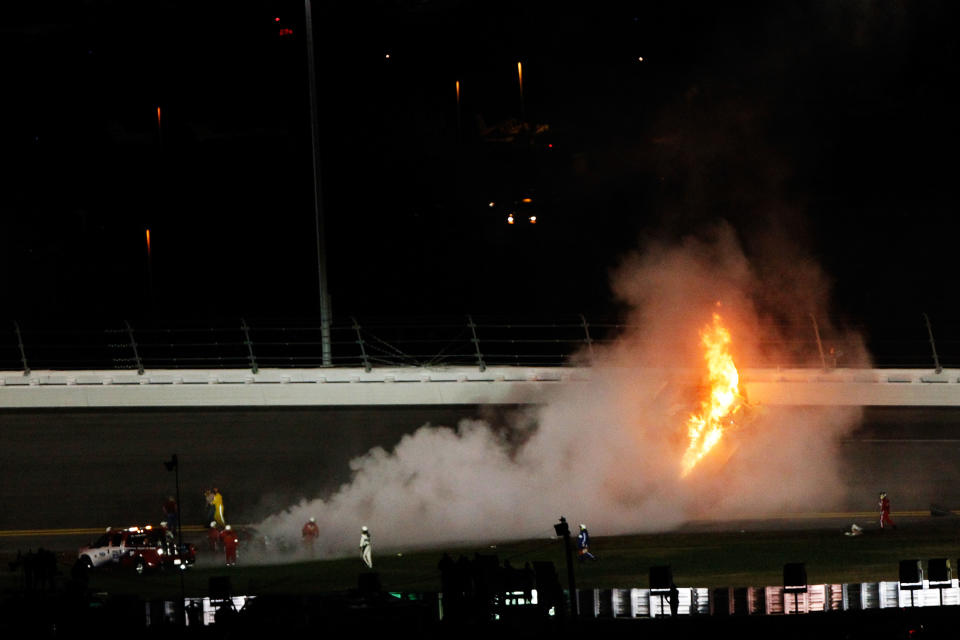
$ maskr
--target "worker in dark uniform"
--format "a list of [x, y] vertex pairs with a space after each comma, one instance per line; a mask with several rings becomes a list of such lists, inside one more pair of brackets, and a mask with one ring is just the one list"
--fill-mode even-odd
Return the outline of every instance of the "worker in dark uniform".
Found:
[[589, 533], [585, 524], [580, 524], [580, 529], [577, 542], [578, 548], [578, 558], [582, 563], [586, 558], [595, 561], [598, 559], [589, 551], [589, 546], [590, 540]]

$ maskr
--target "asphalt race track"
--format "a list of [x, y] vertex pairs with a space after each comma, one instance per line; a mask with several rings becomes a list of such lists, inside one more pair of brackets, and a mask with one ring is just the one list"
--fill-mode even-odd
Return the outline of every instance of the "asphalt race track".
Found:
[[[203, 525], [203, 488], [218, 485], [224, 496], [227, 521], [254, 522], [304, 498], [324, 495], [349, 479], [349, 460], [378, 445], [389, 449], [404, 435], [425, 424], [453, 426], [462, 418], [490, 417], [491, 407], [388, 407], [229, 409], [20, 410], [0, 412], [0, 531], [47, 529], [97, 528], [161, 520], [163, 499], [175, 492], [174, 475], [162, 465], [175, 451], [178, 455], [184, 524]], [[885, 489], [894, 499], [894, 512], [929, 511], [931, 504], [960, 510], [960, 408], [866, 408], [862, 427], [842, 441], [847, 499], [841, 510], [856, 512], [874, 511], [877, 492]], [[502, 417], [512, 407], [494, 410]]]

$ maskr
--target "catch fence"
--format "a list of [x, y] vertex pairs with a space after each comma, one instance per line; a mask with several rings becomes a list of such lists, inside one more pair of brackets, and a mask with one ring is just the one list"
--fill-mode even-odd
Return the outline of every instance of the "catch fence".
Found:
[[[345, 317], [331, 324], [326, 338], [318, 319], [281, 320], [236, 318], [217, 322], [167, 326], [117, 321], [108, 326], [83, 325], [57, 326], [32, 322], [0, 322], [0, 371], [60, 370], [242, 369], [340, 367], [353, 368], [475, 366], [482, 370], [489, 366], [554, 367], [585, 364], [619, 340], [626, 345], [630, 337], [644, 334], [645, 326], [579, 315], [545, 318], [511, 318], [466, 315], [441, 317], [393, 319]], [[937, 343], [926, 326], [886, 328], [882, 331], [825, 329], [826, 322], [816, 323], [810, 316], [791, 323], [770, 324], [755, 329], [765, 339], [752, 341], [754, 362], [739, 361], [737, 365], [792, 368], [863, 366], [902, 368], [957, 367], [960, 363], [960, 327], [946, 327]], [[870, 353], [871, 362], [855, 361], [862, 353]]]

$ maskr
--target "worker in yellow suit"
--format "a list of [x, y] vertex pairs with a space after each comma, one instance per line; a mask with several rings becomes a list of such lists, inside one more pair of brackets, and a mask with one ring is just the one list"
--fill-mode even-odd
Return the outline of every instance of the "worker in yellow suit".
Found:
[[214, 519], [220, 527], [225, 527], [224, 508], [222, 496], [218, 488], [213, 488], [213, 497], [212, 502], [214, 509]]

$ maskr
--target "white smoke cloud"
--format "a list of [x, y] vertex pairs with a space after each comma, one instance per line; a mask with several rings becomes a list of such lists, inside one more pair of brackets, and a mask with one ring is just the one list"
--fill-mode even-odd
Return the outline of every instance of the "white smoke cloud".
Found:
[[[686, 446], [686, 418], [696, 410], [704, 368], [698, 332], [718, 309], [733, 336], [733, 353], [738, 365], [764, 366], [777, 357], [767, 345], [790, 336], [775, 335], [756, 301], [775, 299], [745, 256], [729, 227], [721, 225], [705, 238], [688, 240], [673, 246], [649, 243], [644, 251], [625, 259], [612, 278], [613, 291], [631, 307], [628, 330], [610, 346], [595, 351], [590, 382], [572, 383], [543, 406], [529, 409], [506, 426], [468, 419], [455, 426], [426, 425], [401, 440], [390, 452], [378, 447], [351, 461], [352, 480], [329, 496], [299, 503], [265, 520], [259, 527], [272, 537], [298, 540], [302, 524], [313, 515], [321, 528], [322, 555], [358, 552], [360, 526], [370, 526], [375, 548], [397, 549], [446, 543], [550, 536], [558, 516], [565, 515], [571, 523], [587, 522], [594, 536], [668, 530], [690, 520], [753, 517], [831, 507], [844, 497], [838, 469], [837, 438], [855, 426], [860, 412], [848, 409], [750, 407], [714, 453], [686, 478], [680, 477], [680, 459]], [[791, 304], [824, 300], [822, 279], [798, 266], [811, 291], [791, 290]]]

